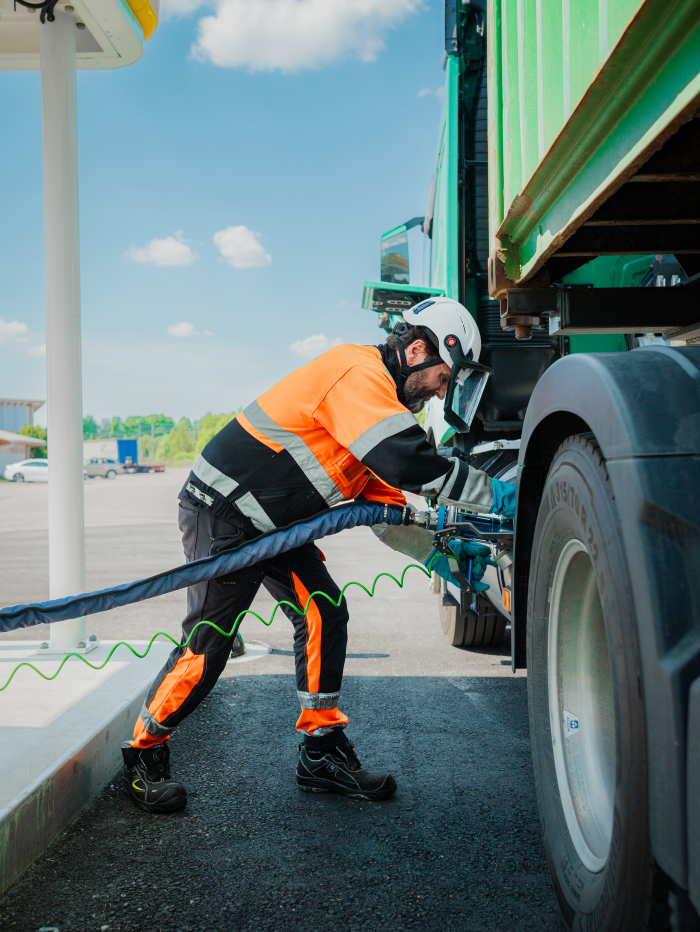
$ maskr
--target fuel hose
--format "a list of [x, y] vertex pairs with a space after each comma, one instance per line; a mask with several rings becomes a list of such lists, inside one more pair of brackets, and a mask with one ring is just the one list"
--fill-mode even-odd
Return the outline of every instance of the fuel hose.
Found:
[[[194, 561], [154, 576], [102, 590], [61, 599], [0, 609], [0, 633], [46, 623], [53, 623], [108, 610], [148, 599], [245, 568], [289, 550], [349, 528], [384, 523], [396, 525], [403, 523], [406, 512], [399, 506], [368, 502], [354, 502], [324, 510], [312, 518], [294, 522], [283, 528], [274, 530], [225, 552]], [[147, 655], [157, 637], [165, 637], [176, 646], [187, 646], [199, 625], [209, 625], [225, 636], [234, 636], [246, 614], [252, 614], [265, 625], [271, 624], [279, 607], [284, 604], [305, 615], [313, 597], [323, 597], [337, 605], [341, 603], [324, 592], [314, 592], [309, 597], [303, 611], [285, 600], [277, 603], [268, 621], [249, 608], [237, 617], [229, 633], [212, 622], [202, 621], [195, 626], [186, 641], [181, 643], [162, 631], [153, 635], [143, 655], [125, 641], [115, 644], [102, 664], [91, 664], [82, 654], [67, 653], [54, 673], [49, 677], [29, 662], [18, 664], [0, 690], [6, 689], [19, 669], [27, 665], [46, 680], [54, 679], [71, 657], [76, 657], [95, 670], [103, 669], [119, 646], [125, 646], [141, 659]], [[414, 568], [430, 576], [430, 570], [415, 563], [404, 568], [399, 580], [390, 573], [378, 573], [369, 589], [360, 582], [350, 581], [341, 590], [340, 600], [349, 586], [357, 585], [372, 598], [379, 578], [389, 577], [402, 588], [407, 570]]]

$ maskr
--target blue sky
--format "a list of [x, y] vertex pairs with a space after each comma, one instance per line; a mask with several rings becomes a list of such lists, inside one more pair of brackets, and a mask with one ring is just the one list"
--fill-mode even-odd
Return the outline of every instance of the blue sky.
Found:
[[[98, 418], [162, 412], [176, 418], [231, 410], [249, 402], [280, 377], [308, 360], [326, 342], [381, 342], [375, 315], [360, 308], [362, 279], [379, 277], [379, 234], [423, 211], [435, 159], [442, 82], [443, 4], [436, 0], [217, 0], [208, 7], [195, 0], [172, 0], [138, 64], [117, 71], [78, 73], [78, 96], [84, 411]], [[45, 398], [41, 124], [39, 73], [1, 72], [0, 97], [4, 138], [15, 142], [0, 149], [0, 397]]]

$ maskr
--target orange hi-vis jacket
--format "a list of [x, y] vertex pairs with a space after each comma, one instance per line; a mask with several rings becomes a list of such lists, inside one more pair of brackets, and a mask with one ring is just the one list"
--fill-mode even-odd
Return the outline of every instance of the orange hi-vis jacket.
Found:
[[287, 376], [247, 407], [207, 444], [195, 464], [179, 497], [196, 501], [251, 536], [312, 516], [334, 504], [362, 496], [369, 500], [405, 504], [401, 489], [418, 493], [451, 470], [452, 462], [436, 454], [412, 413], [398, 400], [396, 384], [391, 372], [399, 373], [396, 353], [387, 346], [364, 346], [345, 344], [332, 349]]

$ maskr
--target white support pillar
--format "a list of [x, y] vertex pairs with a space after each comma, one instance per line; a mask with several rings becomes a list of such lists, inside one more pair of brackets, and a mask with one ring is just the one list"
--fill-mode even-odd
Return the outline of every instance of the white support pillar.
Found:
[[[75, 64], [76, 60], [76, 19], [68, 14], [55, 12], [55, 21], [39, 25], [43, 126], [43, 143], [48, 431], [49, 443], [49, 553], [50, 597], [55, 599], [85, 592], [85, 571], [80, 304], [76, 104]], [[87, 650], [85, 618], [51, 624], [50, 653]]]

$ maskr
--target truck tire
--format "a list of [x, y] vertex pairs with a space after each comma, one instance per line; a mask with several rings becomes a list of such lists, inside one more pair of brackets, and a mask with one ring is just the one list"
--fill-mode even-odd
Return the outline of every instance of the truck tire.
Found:
[[496, 647], [502, 644], [505, 636], [506, 620], [482, 594], [478, 595], [478, 615], [470, 611], [465, 612], [450, 594], [442, 594], [440, 598], [440, 618], [442, 631], [452, 646], [472, 648]]
[[545, 484], [534, 535], [528, 597], [527, 637], [529, 714], [536, 790], [546, 853], [561, 911], [569, 930], [594, 929], [598, 932], [644, 932], [669, 928], [664, 878], [654, 868], [649, 835], [646, 725], [639, 649], [630, 578], [616, 508], [604, 460], [592, 433], [570, 436], [556, 453]]

